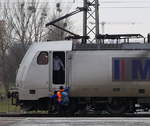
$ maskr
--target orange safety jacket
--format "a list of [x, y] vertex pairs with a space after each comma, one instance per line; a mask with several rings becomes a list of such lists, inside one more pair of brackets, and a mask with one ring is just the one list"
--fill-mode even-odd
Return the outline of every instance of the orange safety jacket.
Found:
[[63, 89], [62, 89], [58, 91], [57, 94], [57, 100], [59, 103], [62, 102], [62, 92], [65, 90]]

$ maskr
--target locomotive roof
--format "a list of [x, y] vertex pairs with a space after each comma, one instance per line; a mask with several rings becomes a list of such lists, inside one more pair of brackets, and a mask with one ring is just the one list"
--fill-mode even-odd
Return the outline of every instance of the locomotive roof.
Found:
[[77, 44], [73, 45], [73, 50], [150, 50], [150, 43], [122, 43], [120, 44], [84, 44], [86, 45], [82, 44]]
[[72, 41], [50, 41], [48, 42], [43, 42], [35, 43], [33, 44], [34, 48], [35, 49], [41, 51], [46, 51], [50, 50], [55, 51], [62, 51], [69, 50], [67, 51], [72, 50]]
[[34, 49], [34, 51], [50, 51], [48, 50], [57, 51], [69, 51], [73, 50], [75, 51], [79, 50], [77, 51], [84, 50], [82, 51], [87, 50], [150, 50], [150, 43], [129, 43], [113, 44], [85, 44], [75, 43], [71, 41], [65, 40], [67, 41], [56, 41], [44, 42], [36, 43], [32, 45]]

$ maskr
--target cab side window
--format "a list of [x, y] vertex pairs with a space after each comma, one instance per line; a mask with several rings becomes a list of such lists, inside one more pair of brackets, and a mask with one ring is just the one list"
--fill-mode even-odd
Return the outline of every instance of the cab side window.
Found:
[[37, 64], [40, 65], [47, 65], [48, 63], [48, 52], [47, 52], [43, 51], [45, 52], [40, 52], [40, 53], [37, 58]]

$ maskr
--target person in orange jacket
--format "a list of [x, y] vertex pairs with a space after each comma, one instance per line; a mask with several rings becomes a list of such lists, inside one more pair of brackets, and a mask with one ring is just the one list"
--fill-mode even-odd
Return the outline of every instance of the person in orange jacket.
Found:
[[58, 105], [57, 106], [58, 112], [59, 114], [63, 114], [63, 107], [61, 103], [62, 101], [62, 92], [64, 91], [64, 87], [62, 86], [60, 86], [59, 90], [57, 92], [57, 99]]
[[[58, 107], [58, 111], [60, 114], [64, 114], [66, 110], [66, 107], [68, 106], [65, 106], [69, 104], [65, 104], [64, 100], [67, 99], [65, 98], [66, 96], [67, 98], [68, 97], [68, 101], [69, 103], [68, 91], [69, 93], [69, 88], [64, 89], [63, 85], [62, 87], [61, 85], [60, 88], [57, 92], [57, 97]], [[67, 94], [65, 97], [63, 96], [63, 92], [65, 94]]]
[[60, 86], [60, 88], [57, 92], [57, 100], [60, 105], [62, 101], [62, 92], [64, 92], [64, 87], [62, 86]]

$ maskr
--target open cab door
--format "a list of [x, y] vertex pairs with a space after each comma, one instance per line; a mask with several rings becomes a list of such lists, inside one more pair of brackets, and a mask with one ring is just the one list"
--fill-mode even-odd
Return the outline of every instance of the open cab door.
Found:
[[66, 52], [64, 51], [55, 51], [51, 52], [51, 62], [49, 70], [50, 70], [50, 91], [60, 90], [59, 89], [59, 87], [62, 86], [65, 88], [66, 86]]

